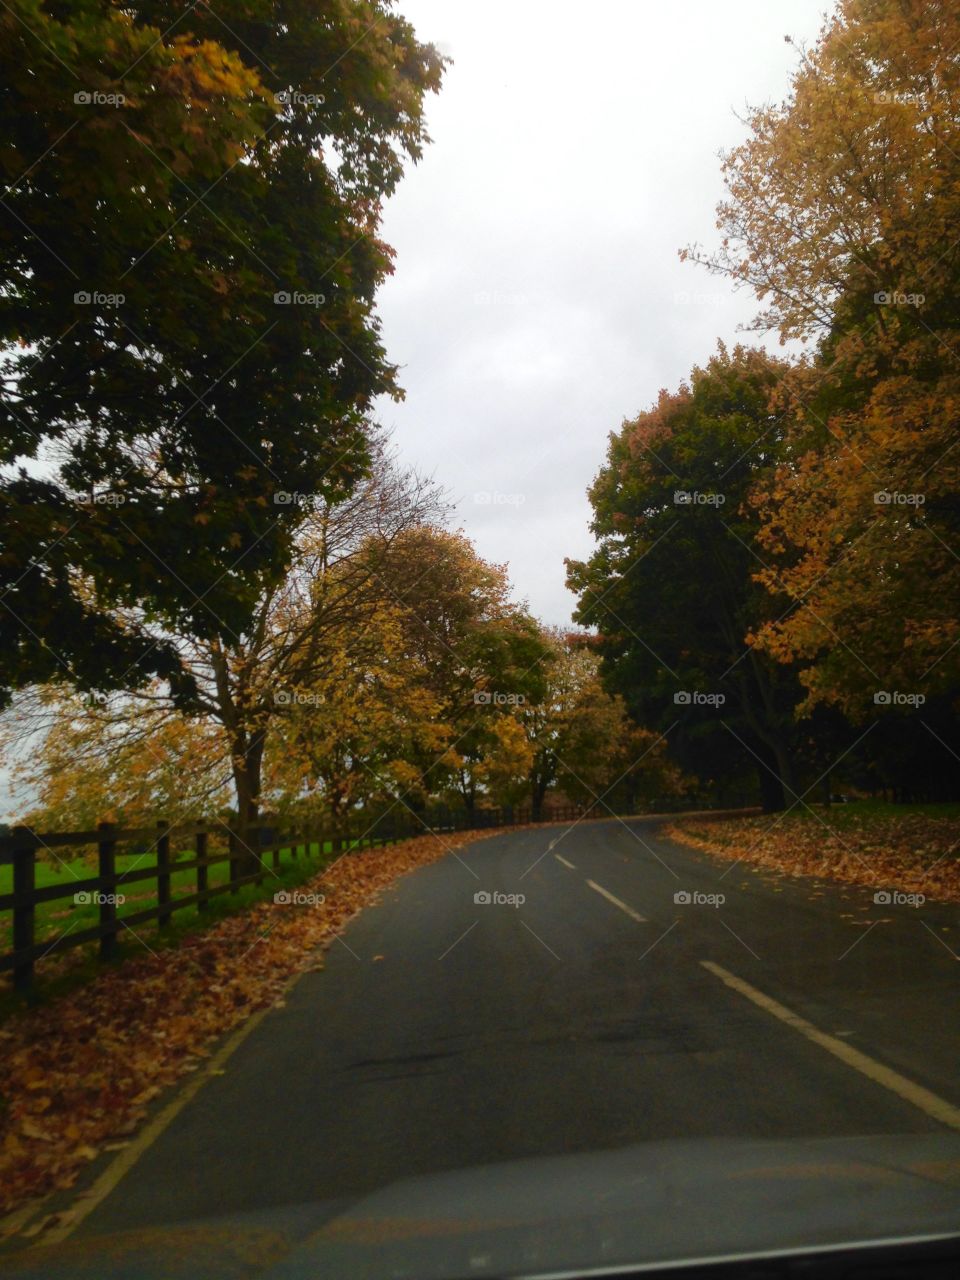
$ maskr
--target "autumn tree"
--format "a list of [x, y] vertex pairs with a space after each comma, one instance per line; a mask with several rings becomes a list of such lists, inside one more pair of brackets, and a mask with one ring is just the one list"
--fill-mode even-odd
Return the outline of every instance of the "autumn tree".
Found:
[[535, 749], [526, 730], [526, 716], [532, 712], [533, 707], [520, 709], [496, 717], [493, 721], [483, 755], [477, 763], [476, 772], [485, 797], [495, 806], [509, 808], [529, 800], [529, 776], [535, 760]]
[[397, 541], [388, 577], [381, 572], [381, 581], [404, 616], [406, 651], [420, 666], [437, 704], [437, 715], [451, 732], [444, 752], [416, 751], [411, 758], [428, 793], [458, 799], [471, 814], [486, 791], [485, 760], [505, 744], [500, 719], [520, 706], [538, 702], [544, 691], [544, 664], [550, 654], [538, 626], [523, 604], [512, 600], [506, 568], [483, 560], [463, 532], [426, 527], [406, 531]]
[[622, 802], [631, 810], [643, 798], [675, 794], [680, 784], [680, 771], [666, 756], [666, 739], [660, 734], [641, 728], [630, 719], [622, 696], [608, 693], [602, 682], [599, 653], [590, 636], [551, 629], [544, 633], [552, 651], [545, 667], [545, 690], [540, 703], [522, 708], [518, 716], [531, 752], [526, 784], [534, 818], [540, 817], [549, 792], [557, 787], [568, 797], [589, 806], [596, 804], [600, 812], [613, 811], [613, 803]]
[[[144, 704], [115, 693], [91, 700], [62, 684], [38, 687], [20, 694], [0, 721], [0, 757], [7, 763], [13, 782], [29, 799], [19, 819], [36, 830], [90, 830], [104, 820], [131, 828], [151, 826], [160, 816], [173, 823], [211, 818], [229, 806], [233, 794], [228, 743], [221, 727], [209, 719], [185, 716], [167, 703], [157, 687], [143, 686], [144, 699], [156, 692], [159, 704], [145, 712]], [[26, 755], [15, 750], [25, 734], [31, 737], [34, 748]]]
[[237, 812], [245, 823], [255, 821], [262, 801], [264, 756], [278, 720], [291, 714], [301, 691], [352, 675], [344, 666], [346, 653], [354, 664], [379, 659], [382, 632], [377, 623], [384, 607], [386, 566], [398, 538], [406, 530], [445, 515], [445, 499], [436, 485], [399, 466], [382, 432], [374, 438], [370, 476], [344, 501], [311, 503], [298, 532], [291, 566], [281, 582], [263, 581], [250, 627], [227, 640], [198, 638], [188, 624], [182, 633], [164, 630], [194, 691], [190, 711], [183, 711], [169, 682], [156, 681], [110, 697], [104, 691], [80, 701], [67, 681], [57, 681], [43, 687], [40, 700], [47, 713], [45, 721], [23, 719], [32, 701], [21, 697], [8, 715], [9, 722], [47, 731], [39, 768], [54, 772], [59, 758], [54, 726], [80, 720], [88, 769], [92, 754], [99, 752], [105, 760], [98, 777], [112, 776], [119, 767], [114, 758], [119, 751], [159, 788], [164, 756], [154, 748], [153, 734], [161, 740], [178, 724], [189, 742], [198, 733], [212, 748], [196, 754], [191, 767], [209, 766], [208, 786], [221, 786], [223, 775], [232, 776]]
[[405, 648], [403, 612], [392, 602], [382, 601], [365, 619], [361, 637], [349, 626], [337, 627], [326, 638], [327, 661], [309, 677], [279, 692], [282, 709], [266, 755], [264, 791], [273, 809], [318, 814], [339, 829], [357, 807], [391, 809], [395, 796], [410, 793], [423, 797], [422, 781], [410, 759], [421, 754], [440, 754], [449, 740], [449, 728], [439, 717], [437, 699], [419, 664]]
[[767, 306], [757, 323], [812, 343], [809, 354], [783, 382], [781, 404], [788, 426], [778, 467], [755, 486], [765, 585], [794, 606], [760, 624], [752, 636], [758, 650], [787, 664], [799, 664], [809, 707], [830, 702], [860, 720], [878, 713], [877, 695], [894, 692], [949, 700], [960, 687], [960, 565], [956, 542], [960, 458], [955, 447], [960, 385], [957, 339], [960, 256], [955, 230], [960, 214], [960, 12], [954, 4], [843, 0], [813, 49], [801, 51], [788, 100], [750, 113], [748, 138], [724, 159], [728, 196], [718, 211], [723, 243], [717, 254], [694, 251], [710, 268], [751, 286]]
[[790, 670], [746, 643], [747, 634], [773, 615], [775, 604], [754, 578], [764, 565], [759, 544], [759, 523], [746, 497], [776, 457], [782, 425], [770, 402], [786, 367], [760, 351], [739, 347], [729, 353], [723, 348], [674, 393], [662, 391], [656, 405], [611, 434], [607, 460], [589, 491], [599, 546], [588, 561], [568, 563], [568, 584], [580, 597], [575, 620], [600, 631], [606, 676], [612, 691], [621, 692], [638, 723], [668, 732], [677, 757], [687, 768], [706, 763], [697, 748], [705, 739], [714, 776], [731, 768], [755, 767], [767, 808], [778, 808], [797, 794], [793, 709], [800, 695], [796, 677]]
[[371, 474], [355, 493], [340, 502], [313, 504], [297, 535], [292, 566], [280, 584], [264, 583], [250, 630], [227, 642], [192, 642], [183, 650], [198, 691], [198, 709], [222, 723], [229, 737], [239, 812], [247, 822], [255, 818], [260, 807], [264, 754], [272, 726], [294, 706], [294, 696], [336, 676], [347, 650], [358, 663], [379, 652], [380, 632], [374, 624], [390, 596], [386, 587], [394, 558], [403, 559], [404, 533], [445, 515], [446, 503], [440, 487], [398, 464], [382, 435], [375, 439]]
[[3, 81], [0, 170], [5, 189], [0, 232], [0, 497], [5, 539], [0, 554], [0, 689], [66, 677], [84, 691], [162, 676], [185, 707], [196, 692], [169, 632], [190, 633], [212, 647], [252, 630], [266, 582], [280, 582], [291, 557], [302, 508], [290, 494], [336, 502], [350, 492], [367, 465], [366, 435], [374, 396], [400, 394], [373, 313], [377, 289], [392, 266], [391, 249], [378, 237], [382, 205], [425, 143], [423, 98], [439, 87], [443, 60], [385, 0], [324, 0], [277, 7], [262, 0], [217, 6], [70, 0], [53, 7], [13, 0], [0, 11], [0, 75]]

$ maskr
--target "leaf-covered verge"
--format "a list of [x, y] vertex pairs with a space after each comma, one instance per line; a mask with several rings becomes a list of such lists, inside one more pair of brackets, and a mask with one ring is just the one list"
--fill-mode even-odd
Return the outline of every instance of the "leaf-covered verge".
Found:
[[726, 859], [760, 866], [791, 875], [813, 876], [908, 893], [919, 893], [932, 900], [960, 902], [960, 811], [956, 805], [938, 805], [892, 812], [889, 806], [862, 807], [855, 805], [786, 814], [778, 818], [768, 815], [722, 821], [687, 819], [670, 823], [662, 831], [669, 838]]
[[0, 1029], [0, 1070], [4, 1080], [0, 1102], [4, 1135], [0, 1152], [0, 1207], [5, 1213], [53, 1190], [72, 1187], [87, 1164], [137, 1131], [152, 1100], [182, 1076], [200, 1068], [219, 1040], [258, 1010], [278, 1001], [293, 978], [305, 971], [324, 967], [321, 953], [351, 919], [399, 877], [497, 831], [422, 836], [389, 847], [344, 855], [299, 889], [302, 894], [323, 894], [322, 906], [263, 903], [183, 939], [181, 946], [139, 956], [105, 971], [91, 983], [10, 1021]]

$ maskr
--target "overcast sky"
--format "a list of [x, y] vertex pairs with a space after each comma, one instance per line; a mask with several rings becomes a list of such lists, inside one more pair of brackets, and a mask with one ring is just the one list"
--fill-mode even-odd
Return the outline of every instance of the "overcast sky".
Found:
[[457, 519], [486, 559], [507, 562], [518, 594], [547, 622], [568, 625], [575, 598], [565, 590], [563, 558], [590, 552], [588, 485], [604, 459], [607, 435], [710, 357], [718, 340], [758, 339], [736, 332], [756, 311], [755, 299], [676, 255], [690, 241], [716, 245], [715, 206], [723, 194], [718, 153], [742, 139], [744, 106], [784, 98], [797, 55], [783, 36], [811, 43], [829, 6], [813, 0], [686, 0], [672, 4], [602, 0], [574, 8], [538, 0], [398, 0], [421, 40], [433, 42], [454, 59], [440, 94], [427, 102], [431, 144], [387, 207], [384, 234], [397, 251], [396, 272], [382, 290], [380, 309], [388, 354], [401, 368], [406, 402], [381, 406], [404, 458], [446, 483], [458, 505]]

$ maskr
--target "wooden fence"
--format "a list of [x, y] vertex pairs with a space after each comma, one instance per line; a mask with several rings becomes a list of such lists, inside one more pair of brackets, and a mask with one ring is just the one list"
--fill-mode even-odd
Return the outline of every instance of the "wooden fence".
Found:
[[[0, 865], [13, 865], [12, 892], [0, 894], [0, 913], [12, 913], [12, 949], [0, 955], [0, 973], [12, 972], [15, 990], [26, 991], [32, 985], [36, 963], [43, 958], [89, 942], [97, 942], [102, 961], [114, 956], [120, 932], [151, 921], [166, 930], [175, 911], [194, 906], [203, 913], [214, 895], [237, 892], [242, 886], [262, 882], [270, 859], [276, 869], [282, 850], [290, 851], [292, 858], [308, 855], [315, 844], [322, 855], [328, 842], [334, 851], [356, 850], [385, 845], [423, 833], [508, 826], [531, 822], [530, 809], [478, 809], [473, 812], [437, 809], [421, 814], [393, 811], [373, 818], [358, 814], [336, 828], [280, 831], [269, 818], [242, 830], [220, 821], [171, 826], [161, 820], [153, 828], [125, 829], [103, 823], [95, 831], [38, 833], [20, 826], [0, 838]], [[36, 906], [60, 900], [99, 907], [97, 924], [64, 930], [56, 937], [36, 938]], [[36, 883], [37, 862], [41, 853], [47, 860], [65, 862], [80, 857], [96, 863], [96, 875], [41, 886]], [[151, 881], [156, 887], [156, 905], [117, 915], [118, 897], [125, 887]], [[544, 809], [537, 821], [571, 820], [586, 815], [582, 807]], [[173, 874], [195, 873], [193, 892], [171, 892]], [[209, 884], [209, 868], [228, 863], [228, 877], [221, 883]], [[118, 871], [117, 858], [120, 854], [135, 855], [132, 866]]]

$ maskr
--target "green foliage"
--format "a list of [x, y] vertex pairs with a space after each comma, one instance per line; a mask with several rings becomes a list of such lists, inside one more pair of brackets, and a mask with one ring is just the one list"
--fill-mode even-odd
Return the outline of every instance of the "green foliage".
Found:
[[9, 467], [0, 494], [6, 536], [0, 559], [2, 687], [67, 676], [83, 688], [104, 688], [155, 673], [172, 680], [184, 702], [192, 691], [169, 640], [142, 641], [129, 617], [122, 626], [112, 614], [120, 606], [203, 637], [229, 639], [247, 626], [263, 583], [282, 576], [302, 506], [284, 495], [334, 499], [349, 491], [365, 469], [367, 420], [374, 396], [399, 393], [373, 310], [376, 290], [392, 267], [390, 249], [377, 238], [381, 205], [424, 144], [423, 98], [439, 86], [443, 61], [385, 1], [345, 0], [276, 5], [235, 0], [216, 9], [153, 3], [119, 9], [103, 0], [70, 0], [55, 7], [15, 0], [0, 13], [0, 176], [9, 187], [0, 231], [0, 461]]
[[[568, 562], [568, 583], [581, 597], [575, 620], [600, 631], [608, 685], [622, 694], [639, 723], [671, 731], [671, 741], [685, 766], [718, 776], [756, 765], [765, 781], [774, 775], [790, 787], [791, 716], [797, 697], [796, 679], [771, 659], [759, 659], [746, 642], [747, 632], [767, 617], [774, 603], [753, 578], [762, 565], [757, 546], [758, 520], [746, 500], [757, 475], [771, 464], [782, 428], [769, 403], [786, 367], [763, 353], [738, 347], [731, 354], [723, 348], [675, 394], [662, 392], [657, 405], [611, 435], [607, 461], [590, 490], [598, 548], [588, 562]], [[696, 704], [697, 695], [718, 701]]]

